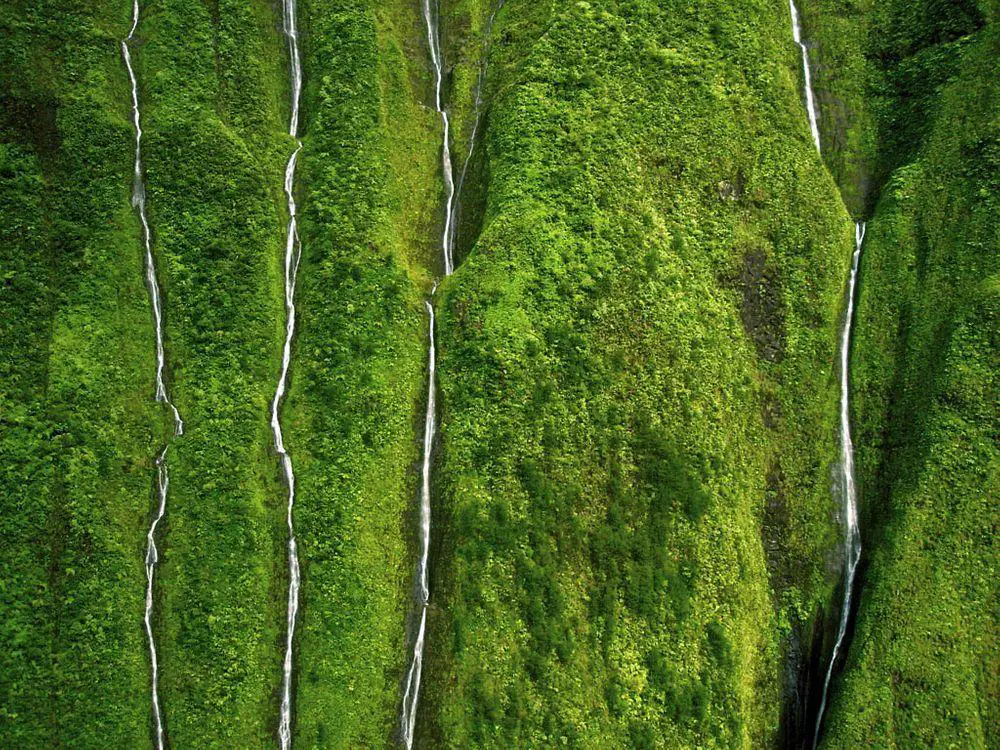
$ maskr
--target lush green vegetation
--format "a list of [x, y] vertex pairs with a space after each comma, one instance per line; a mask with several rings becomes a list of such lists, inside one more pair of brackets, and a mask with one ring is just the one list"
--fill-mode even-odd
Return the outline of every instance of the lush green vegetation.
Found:
[[284, 100], [283, 45], [274, 32], [276, 18], [270, 3], [220, 2], [211, 8], [198, 0], [172, 0], [149, 7], [142, 17], [136, 55], [147, 135], [145, 145], [149, 207], [165, 300], [166, 336], [176, 404], [186, 421], [185, 435], [173, 441], [169, 460], [172, 480], [159, 591], [159, 642], [162, 653], [162, 694], [170, 740], [177, 747], [257, 747], [271, 744], [283, 647], [286, 578], [283, 488], [271, 449], [268, 409], [277, 376], [284, 315], [281, 261], [284, 247], [281, 184], [284, 158], [294, 144], [281, 134], [285, 126], [280, 103]]
[[152, 458], [164, 432], [153, 402], [153, 336], [136, 222], [129, 209], [133, 136], [128, 118], [128, 89], [117, 43], [122, 26], [106, 6], [14, 1], [0, 9], [0, 70], [0, 205], [4, 218], [0, 234], [0, 647], [0, 744], [9, 747], [72, 747], [140, 746], [148, 741], [150, 717], [146, 647], [142, 631], [144, 533], [152, 502]]
[[303, 578], [296, 703], [296, 738], [299, 747], [385, 747], [396, 728], [398, 691], [407, 655], [404, 631], [412, 589], [414, 556], [407, 543], [415, 526], [414, 506], [426, 365], [426, 319], [422, 299], [429, 290], [428, 267], [437, 263], [439, 135], [436, 115], [419, 105], [428, 99], [417, 3], [311, 0], [300, 7], [305, 37], [305, 145], [301, 168], [304, 204], [302, 226], [303, 258], [299, 274], [300, 328], [286, 419], [286, 437], [297, 469], [299, 502], [296, 519]]
[[[853, 354], [854, 410], [866, 547], [857, 620], [843, 672], [834, 682], [824, 738], [826, 747], [989, 747], [1000, 734], [993, 505], [998, 492], [998, 197], [996, 0], [801, 0], [821, 115], [823, 159], [814, 152], [803, 107], [800, 59], [786, 4], [766, 0], [505, 2], [485, 37], [497, 0], [441, 0], [455, 169], [470, 151], [480, 72], [488, 62], [475, 147], [462, 192], [456, 273], [437, 289], [441, 434], [434, 465], [432, 605], [417, 738], [422, 747], [771, 747], [807, 734], [809, 688], [838, 610], [841, 530], [831, 484], [838, 392], [834, 362], [853, 236], [850, 215], [870, 217]], [[142, 625], [145, 535], [153, 508], [154, 457], [170, 434], [169, 416], [153, 402], [154, 343], [137, 221], [129, 201], [134, 140], [120, 43], [131, 23], [127, 0], [9, 0], [0, 11], [0, 572], [0, 746], [144, 747], [152, 745], [148, 652]], [[302, 212], [297, 335], [283, 425], [298, 477], [296, 519], [303, 576], [293, 691], [296, 747], [382, 747], [393, 744], [411, 636], [417, 485], [426, 386], [427, 298], [441, 271], [441, 124], [435, 110], [419, 0], [299, 0], [305, 82], [297, 195]], [[287, 598], [285, 495], [268, 422], [283, 337], [284, 165], [295, 144], [287, 134], [289, 85], [279, 1], [163, 0], [144, 4], [133, 54], [140, 83], [150, 218], [165, 305], [169, 383], [187, 431], [170, 443], [171, 488], [154, 606], [167, 734], [171, 747], [274, 747]]]
[[1000, 465], [997, 443], [1000, 352], [998, 345], [998, 176], [1000, 172], [1000, 129], [995, 73], [1000, 41], [987, 6], [899, 2], [884, 4], [874, 18], [867, 41], [874, 84], [872, 102], [878, 118], [881, 172], [892, 175], [876, 206], [866, 245], [854, 354], [855, 402], [868, 558], [854, 644], [828, 722], [828, 747], [990, 747], [1000, 733], [995, 572], [997, 557], [993, 547]]
[[854, 217], [861, 218], [870, 215], [869, 199], [874, 195], [877, 148], [872, 111], [872, 96], [865, 49], [867, 30], [875, 7], [881, 5], [867, 0], [800, 0], [798, 5], [802, 18], [805, 39], [809, 50], [814, 92], [817, 100], [824, 161], [837, 182], [846, 205]]
[[763, 745], [777, 733], [783, 651], [833, 593], [825, 562], [836, 539], [828, 469], [835, 452], [833, 351], [850, 244], [850, 223], [807, 135], [786, 11], [759, 2], [670, 10], [653, 3], [577, 3], [558, 9], [510, 1], [498, 17], [483, 180], [488, 194], [483, 232], [463, 267], [445, 287], [441, 325], [442, 448], [438, 515], [447, 514], [433, 586], [437, 597], [425, 684], [424, 741], [433, 746], [594, 746]]

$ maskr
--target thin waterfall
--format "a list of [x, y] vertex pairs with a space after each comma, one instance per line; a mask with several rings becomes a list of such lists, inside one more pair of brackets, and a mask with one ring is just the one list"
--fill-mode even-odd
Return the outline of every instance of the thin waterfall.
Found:
[[844, 595], [837, 636], [824, 681], [820, 706], [814, 731], [813, 748], [818, 745], [820, 730], [826, 707], [829, 687], [835, 663], [842, 647], [849, 621], [856, 572], [861, 554], [861, 542], [854, 468], [854, 449], [850, 426], [849, 357], [859, 264], [866, 230], [866, 222], [856, 222], [855, 250], [853, 255], [848, 290], [848, 302], [840, 345], [840, 381], [841, 387], [840, 410], [840, 439], [841, 443], [840, 476], [846, 526], [845, 545]]
[[[165, 361], [161, 296], [152, 248], [151, 232], [147, 213], [141, 147], [143, 132], [141, 124], [137, 79], [132, 62], [130, 44], [135, 38], [139, 20], [139, 0], [133, 0], [132, 26], [126, 39], [120, 43], [130, 82], [133, 125], [135, 132], [134, 166], [132, 203], [139, 216], [145, 261], [145, 274], [154, 320], [156, 354], [155, 401], [168, 405], [174, 419], [173, 436], [183, 435], [184, 425], [178, 410], [170, 399], [164, 379]], [[162, 448], [156, 459], [157, 510], [147, 533], [147, 548], [145, 558], [145, 569], [147, 581], [144, 617], [144, 627], [148, 638], [151, 666], [151, 700], [156, 732], [156, 747], [160, 750], [164, 748], [164, 732], [162, 711], [158, 691], [158, 656], [152, 624], [155, 570], [160, 558], [155, 539], [157, 528], [165, 515], [169, 483], [169, 474], [167, 462], [169, 443]]]
[[298, 137], [302, 73], [297, 31], [296, 0], [283, 0], [283, 31], [289, 46], [292, 89], [289, 133], [295, 140], [296, 146], [287, 162], [284, 175], [284, 189], [289, 217], [287, 229], [284, 263], [284, 289], [286, 324], [281, 370], [271, 408], [271, 426], [274, 438], [274, 446], [279, 456], [287, 488], [287, 510], [289, 582], [287, 609], [286, 646], [283, 664], [282, 692], [279, 728], [279, 739], [282, 750], [288, 750], [292, 745], [291, 714], [293, 659], [293, 646], [299, 602], [300, 570], [293, 519], [295, 496], [295, 477], [292, 462], [284, 444], [279, 412], [287, 387], [295, 328], [295, 285], [301, 254], [301, 247], [297, 226], [297, 208], [294, 194], [296, 167], [302, 144]]
[[431, 524], [431, 457], [436, 431], [436, 383], [435, 311], [429, 299], [425, 304], [428, 313], [429, 327], [428, 386], [423, 445], [422, 479], [420, 503], [420, 537], [421, 549], [417, 572], [420, 621], [417, 637], [415, 641], [413, 658], [407, 675], [404, 693], [401, 727], [405, 745], [408, 750], [412, 747], [421, 677], [429, 595], [429, 555]]
[[[431, 460], [436, 431], [436, 360], [434, 295], [438, 287], [435, 283], [429, 300], [425, 301], [429, 324], [427, 408], [425, 416], [420, 504], [420, 555], [417, 571], [417, 601], [420, 611], [419, 625], [413, 649], [413, 655], [406, 677], [401, 712], [400, 726], [402, 738], [407, 750], [412, 749], [421, 681], [430, 591], [429, 586], [429, 560], [431, 529]], [[422, 8], [435, 83], [435, 108], [441, 118], [443, 126], [442, 162], [445, 187], [445, 222], [441, 241], [445, 277], [449, 276], [454, 272], [453, 243], [455, 236], [454, 225], [458, 196], [455, 184], [450, 144], [450, 119], [443, 102], [444, 68], [439, 25], [439, 8], [436, 3], [432, 8], [431, 0], [422, 0]], [[482, 81], [481, 77], [477, 86], [476, 127], [478, 122]], [[470, 144], [470, 157], [475, 137], [474, 132]]]
[[488, 56], [492, 38], [492, 31], [496, 17], [506, 0], [498, 0], [487, 22], [485, 29], [481, 63], [479, 69], [475, 90], [473, 127], [470, 135], [468, 149], [458, 182], [455, 196], [449, 241], [449, 248], [453, 249], [456, 241], [461, 208], [460, 201], [471, 160], [474, 154], [476, 139], [481, 122], [483, 95], [488, 68]]
[[441, 45], [439, 23], [439, 6], [432, 7], [431, 0], [422, 0], [422, 7], [435, 81], [435, 108], [441, 118], [443, 126], [442, 164], [446, 192], [445, 199], [445, 219], [442, 240], [445, 276], [453, 274], [454, 267], [451, 240], [456, 194], [450, 142], [450, 118], [443, 104], [443, 90], [444, 66]]
[[817, 110], [812, 86], [808, 52], [807, 47], [802, 40], [802, 33], [799, 13], [795, 4], [794, 0], [789, 0], [792, 19], [793, 37], [795, 42], [801, 50], [805, 87], [805, 94], [810, 130], [818, 152], [821, 151], [820, 136], [817, 117]]

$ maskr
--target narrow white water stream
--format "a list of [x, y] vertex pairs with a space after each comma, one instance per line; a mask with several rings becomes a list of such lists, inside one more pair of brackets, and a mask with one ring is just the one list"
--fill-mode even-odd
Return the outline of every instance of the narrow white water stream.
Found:
[[820, 138], [817, 117], [817, 110], [812, 86], [808, 52], [807, 47], [802, 40], [802, 33], [799, 13], [795, 4], [794, 0], [789, 0], [792, 20], [794, 42], [799, 46], [802, 56], [806, 104], [811, 134], [816, 145], [817, 151], [821, 151]]
[[[406, 676], [400, 722], [402, 739], [407, 750], [412, 750], [421, 682], [430, 592], [429, 585], [429, 559], [431, 532], [431, 479], [433, 446], [436, 434], [436, 360], [434, 295], [438, 287], [435, 283], [430, 299], [425, 302], [429, 323], [428, 376], [427, 405], [425, 419], [420, 504], [420, 555], [417, 571], [418, 590], [417, 603], [420, 609], [420, 618], [411, 662]], [[442, 238], [442, 247], [445, 277], [450, 276], [454, 270], [453, 250], [456, 233], [456, 218], [460, 187], [456, 190], [450, 143], [450, 118], [443, 104], [444, 66], [441, 45], [438, 4], [422, 0], [422, 8], [435, 83], [435, 108], [443, 122], [442, 162], [445, 187], [445, 223]], [[469, 165], [481, 116], [482, 95], [486, 70], [484, 61], [477, 80], [474, 125], [461, 178], [463, 183]], [[500, 0], [489, 19], [486, 32], [488, 40], [496, 14], [505, 0]]]
[[840, 476], [846, 528], [845, 547], [844, 594], [837, 636], [823, 684], [821, 701], [814, 732], [813, 747], [818, 745], [820, 730], [826, 707], [829, 687], [835, 664], [843, 644], [849, 621], [856, 572], [861, 554], [861, 542], [854, 468], [854, 447], [850, 428], [849, 358], [859, 265], [866, 228], [865, 222], [857, 222], [855, 235], [856, 245], [852, 260], [848, 290], [848, 302], [840, 345], [840, 380], [841, 388], [840, 411], [840, 437], [841, 441]]
[[[184, 426], [181, 416], [169, 397], [164, 379], [165, 361], [161, 297], [152, 248], [152, 240], [146, 204], [141, 147], [143, 132], [141, 124], [137, 79], [132, 62], [130, 44], [135, 38], [139, 20], [139, 0], [133, 0], [132, 26], [126, 39], [121, 42], [123, 57], [130, 81], [133, 124], [135, 132], [134, 166], [132, 204], [139, 215], [145, 262], [145, 273], [154, 321], [156, 357], [155, 388], [155, 400], [168, 406], [174, 418], [174, 436], [182, 435]], [[158, 656], [152, 624], [155, 571], [159, 560], [159, 554], [155, 539], [157, 528], [165, 515], [169, 483], [169, 473], [167, 463], [168, 443], [156, 457], [157, 485], [157, 510], [147, 533], [147, 549], [145, 557], [145, 570], [147, 579], [144, 618], [144, 627], [148, 638], [151, 666], [151, 698], [156, 734], [156, 747], [160, 750], [164, 748], [164, 732], [162, 711], [158, 691], [158, 679], [159, 675]]]
[[453, 233], [452, 228], [456, 195], [450, 141], [450, 121], [449, 116], [443, 104], [444, 65], [441, 47], [439, 24], [439, 7], [432, 7], [431, 0], [422, 0], [422, 7], [435, 81], [435, 108], [441, 118], [443, 126], [442, 165], [446, 192], [445, 199], [445, 221], [442, 239], [445, 272], [445, 276], [452, 275], [454, 268], [451, 242]]
[[420, 624], [414, 646], [413, 658], [407, 675], [403, 700], [403, 712], [401, 720], [402, 735], [407, 749], [412, 748], [420, 686], [428, 604], [430, 595], [429, 586], [429, 553], [431, 526], [431, 460], [433, 445], [436, 434], [436, 369], [435, 314], [432, 301], [425, 301], [429, 322], [428, 385], [423, 446], [422, 480], [420, 502], [420, 539], [421, 549], [417, 572], [420, 613]]
[[287, 607], [286, 647], [283, 665], [282, 692], [279, 727], [279, 739], [282, 750], [288, 750], [292, 745], [291, 714], [294, 635], [299, 604], [300, 570], [293, 519], [295, 499], [295, 476], [291, 459], [284, 444], [279, 412], [287, 387], [295, 328], [295, 285], [301, 254], [301, 248], [297, 227], [297, 209], [294, 193], [297, 160], [302, 148], [298, 135], [302, 74], [297, 31], [296, 0], [283, 0], [283, 32], [288, 42], [292, 83], [289, 134], [295, 139], [297, 144], [286, 165], [284, 177], [284, 189], [289, 217], [287, 229], [284, 265], [284, 282], [286, 325], [281, 370], [271, 408], [271, 424], [275, 448], [279, 456], [287, 487], [287, 508], [289, 583]]

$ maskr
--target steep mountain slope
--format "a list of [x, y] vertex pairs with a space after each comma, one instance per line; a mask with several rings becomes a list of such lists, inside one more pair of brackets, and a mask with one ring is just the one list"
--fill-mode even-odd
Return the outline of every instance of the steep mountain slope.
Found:
[[[304, 79], [295, 188], [302, 254], [297, 276], [297, 325], [280, 425], [296, 474], [295, 524], [302, 581], [292, 654], [291, 729], [295, 748], [398, 747], [403, 682], [424, 600], [415, 596], [421, 447], [428, 385], [428, 302], [436, 310], [438, 438], [432, 449], [430, 600], [415, 747], [795, 748], [808, 743], [840, 610], [843, 534], [836, 480], [839, 380], [837, 357], [856, 219], [868, 219], [851, 361], [852, 409], [865, 542], [855, 615], [835, 670], [819, 744], [826, 747], [994, 747], [1000, 732], [994, 544], [1000, 471], [997, 58], [996, 0], [799, 0], [824, 152], [812, 143], [787, 0], [429, 0], [299, 0], [296, 7]], [[121, 42], [131, 25], [132, 0], [10, 0], [0, 8], [0, 637], [0, 747], [156, 747], [144, 615], [146, 533], [157, 507], [155, 459], [169, 442], [170, 485], [152, 605], [168, 748], [266, 748], [277, 745], [289, 580], [285, 483], [269, 423], [285, 333], [285, 164], [292, 152], [287, 34], [280, 0], [161, 0], [142, 2], [131, 55], [137, 77], [152, 250], [163, 295], [167, 383], [187, 430], [171, 439], [171, 413], [154, 401], [155, 344], [139, 222], [130, 200], [135, 143]], [[447, 196], [425, 7], [440, 26], [444, 62], [440, 105], [447, 110], [456, 189], [455, 274], [445, 277], [442, 248]]]
[[302, 172], [302, 262], [299, 273], [301, 323], [286, 414], [286, 436], [297, 466], [299, 505], [297, 516], [303, 577], [301, 631], [297, 655], [296, 736], [299, 747], [385, 747], [395, 731], [398, 692], [406, 656], [404, 632], [413, 580], [412, 517], [425, 376], [426, 322], [422, 301], [438, 262], [435, 242], [439, 203], [436, 115], [419, 105], [426, 100], [426, 76], [417, 3], [308, 1], [300, 6], [300, 22], [305, 32], [305, 77]]
[[133, 137], [128, 117], [128, 87], [118, 45], [125, 16], [94, 5], [68, 7], [60, 2], [13, 3], [0, 8], [0, 70], [0, 199], [3, 216], [0, 247], [0, 654], [0, 744], [7, 747], [143, 745], [149, 738], [149, 668], [142, 629], [144, 529], [152, 498], [153, 462], [168, 416], [154, 408], [152, 331], [137, 225], [129, 205]]
[[782, 655], [790, 659], [789, 693], [819, 606], [831, 599], [836, 533], [828, 470], [835, 453], [833, 352], [853, 229], [810, 141], [803, 112], [787, 9], [754, 2], [668, 10], [651, 3], [576, 3], [558, 9], [513, 0], [498, 14], [487, 133], [486, 208], [482, 233], [466, 261], [446, 287], [441, 322], [442, 455], [438, 486], [448, 526], [440, 533], [422, 741], [432, 746], [764, 745], [778, 734]]
[[173, 379], [174, 401], [187, 422], [184, 436], [171, 442], [171, 494], [165, 526], [161, 582], [162, 695], [169, 741], [179, 747], [260, 746], [269, 742], [271, 705], [280, 673], [280, 640], [284, 618], [281, 494], [276, 463], [271, 455], [267, 408], [278, 368], [282, 319], [280, 188], [283, 151], [290, 147], [281, 134], [282, 47], [272, 31], [276, 18], [269, 3], [221, 2], [213, 8], [191, 0], [172, 0], [147, 7], [140, 20], [139, 46], [135, 54], [146, 119], [145, 155], [150, 219], [159, 256], [166, 311], [166, 340]]
[[998, 447], [998, 254], [997, 205], [1000, 145], [995, 68], [1000, 46], [992, 11], [968, 3], [939, 8], [931, 4], [889, 3], [875, 17], [867, 40], [877, 86], [872, 104], [879, 117], [882, 172], [891, 175], [876, 205], [865, 255], [854, 352], [859, 458], [870, 549], [855, 636], [839, 695], [828, 720], [828, 747], [991, 746], [998, 734], [997, 635], [994, 537], [1000, 466]]

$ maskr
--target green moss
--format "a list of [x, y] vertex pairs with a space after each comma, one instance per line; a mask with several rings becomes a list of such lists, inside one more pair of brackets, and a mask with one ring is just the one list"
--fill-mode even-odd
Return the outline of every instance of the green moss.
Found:
[[297, 469], [299, 554], [303, 566], [302, 610], [295, 690], [297, 744], [313, 747], [384, 747], [396, 726], [398, 688], [407, 655], [404, 631], [413, 577], [412, 535], [420, 418], [426, 363], [426, 322], [422, 299], [436, 256], [439, 204], [437, 122], [434, 112], [422, 107], [427, 73], [418, 54], [421, 32], [415, 3], [334, 2], [311, 0], [300, 7], [305, 39], [304, 151], [301, 165], [303, 258], [299, 274], [300, 325], [286, 418], [286, 439]]
[[[836, 400], [831, 367], [842, 284], [850, 254], [850, 224], [808, 140], [781, 13], [757, 4], [668, 11], [649, 3], [579, 3], [559, 11], [513, 2], [498, 14], [484, 172], [487, 196], [484, 229], [469, 257], [445, 287], [441, 321], [442, 458], [438, 478], [441, 545], [425, 684], [423, 741], [436, 746], [622, 746], [651, 736], [664, 746], [764, 744], [776, 732], [781, 650], [772, 602], [782, 585], [767, 570], [759, 528], [768, 466], [782, 465], [791, 521], [779, 537], [812, 610], [832, 593], [822, 560], [836, 540], [828, 478]], [[672, 663], [678, 687], [655, 686], [647, 672], [651, 652]], [[750, 256], [766, 258], [767, 278], [745, 271]], [[759, 289], [773, 304], [754, 303]], [[761, 411], [771, 398], [769, 427]]]
[[11, 747], [141, 745], [149, 740], [149, 674], [142, 630], [144, 532], [152, 498], [152, 459], [161, 430], [152, 401], [153, 354], [151, 320], [143, 278], [137, 226], [129, 206], [132, 136], [126, 115], [127, 89], [117, 43], [109, 31], [117, 15], [106, 8], [66, 8], [56, 3], [13, 4], [0, 13], [5, 38], [3, 68], [11, 72], [0, 87], [5, 112], [0, 121], [0, 195], [4, 205], [0, 344], [0, 466], [3, 602], [0, 743]]
[[[998, 389], [996, 196], [1000, 146], [996, 121], [996, 88], [992, 78], [998, 37], [991, 25], [964, 43], [958, 59], [947, 59], [942, 76], [958, 71], [936, 96], [923, 129], [927, 137], [905, 149], [917, 158], [895, 171], [872, 220], [865, 252], [854, 357], [859, 456], [869, 553], [854, 645], [827, 723], [829, 747], [884, 746], [937, 746], [988, 747], [998, 730], [993, 570], [998, 562], [989, 542], [997, 513], [989, 498], [996, 497], [1000, 463], [996, 447]], [[956, 48], [945, 39], [940, 47], [954, 55]], [[932, 59], [926, 48], [914, 54]]]
[[172, 441], [169, 459], [171, 483], [160, 585], [158, 634], [162, 660], [162, 697], [170, 740], [178, 746], [251, 747], [270, 745], [276, 709], [273, 703], [281, 673], [286, 577], [283, 522], [284, 492], [271, 448], [268, 409], [278, 371], [284, 313], [281, 267], [283, 244], [281, 183], [284, 153], [292, 147], [279, 114], [284, 93], [283, 53], [273, 31], [277, 20], [269, 3], [221, 3], [211, 8], [200, 2], [176, 0], [151, 6], [142, 18], [136, 52], [146, 135], [144, 148], [150, 214], [166, 309], [166, 340], [174, 400], [186, 423], [185, 435]]

